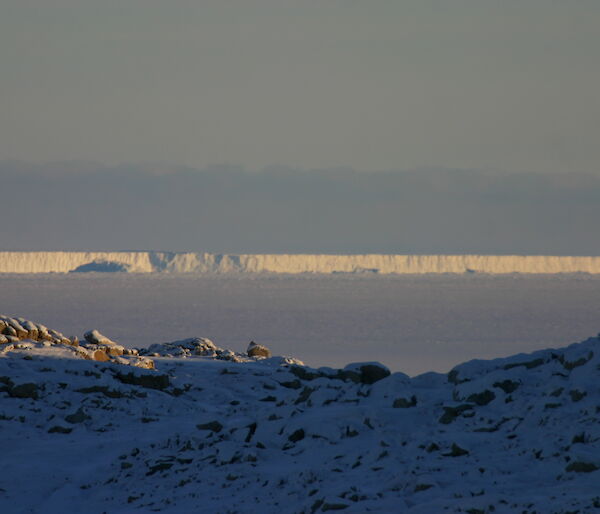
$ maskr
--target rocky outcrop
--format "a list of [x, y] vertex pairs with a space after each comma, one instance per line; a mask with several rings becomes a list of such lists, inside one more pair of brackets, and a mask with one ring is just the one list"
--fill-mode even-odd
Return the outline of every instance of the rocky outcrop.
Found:
[[33, 350], [56, 346], [68, 352], [72, 357], [103, 362], [112, 362], [125, 365], [131, 365], [147, 369], [153, 369], [154, 365], [151, 359], [139, 356], [136, 349], [127, 349], [106, 337], [96, 330], [87, 331], [84, 335], [84, 340], [81, 344], [77, 337], [67, 337], [57, 331], [40, 324], [21, 318], [16, 318], [0, 315], [0, 352], [7, 352], [15, 350]]
[[[50, 512], [48, 490], [73, 512], [122, 512], [123, 508], [145, 512], [326, 512], [330, 511], [431, 513], [596, 512], [600, 505], [597, 480], [600, 473], [600, 339], [594, 338], [566, 347], [487, 361], [473, 361], [457, 366], [449, 374], [427, 373], [412, 378], [374, 362], [354, 363], [342, 369], [304, 367], [277, 357], [268, 358], [234, 354], [240, 363], [218, 357], [227, 353], [209, 340], [194, 338], [155, 346], [157, 372], [113, 365], [128, 356], [115, 356], [107, 363], [69, 357], [102, 339], [77, 347], [45, 342], [21, 341], [27, 348], [0, 353], [0, 429], [2, 433], [2, 467], [5, 477], [33, 477], [37, 480], [4, 480], [0, 497], [0, 512], [13, 512], [16, 497], [24, 512]], [[210, 488], [210, 494], [198, 489], [198, 483]]]

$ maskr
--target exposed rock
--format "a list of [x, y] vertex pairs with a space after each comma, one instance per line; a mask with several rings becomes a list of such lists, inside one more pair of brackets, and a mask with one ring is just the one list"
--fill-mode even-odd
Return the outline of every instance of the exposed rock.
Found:
[[38, 388], [37, 384], [33, 383], [25, 383], [23, 384], [17, 385], [9, 389], [9, 396], [16, 398], [30, 398], [36, 400], [38, 399]]
[[358, 377], [358, 381], [361, 383], [370, 385], [385, 378], [391, 374], [390, 370], [382, 364], [377, 362], [366, 362], [364, 363], [353, 363], [346, 366], [343, 370], [344, 372], [355, 373]]
[[217, 421], [216, 420], [205, 423], [196, 425], [199, 430], [207, 430], [213, 432], [219, 432], [223, 429], [223, 425]]
[[7, 324], [3, 330], [3, 334], [9, 336], [17, 337], [18, 339], [17, 332], [13, 326]]
[[54, 426], [48, 430], [48, 433], [52, 433], [67, 434], [71, 433], [73, 429], [59, 426]]
[[14, 334], [10, 334], [12, 335], [16, 335], [19, 339], [26, 339], [28, 335], [28, 332], [16, 319], [12, 318], [8, 318], [5, 320], [8, 324], [13, 330]]
[[210, 357], [215, 357], [220, 349], [208, 338], [195, 337], [166, 343], [154, 344], [147, 348], [138, 350], [141, 355], [152, 355], [174, 357], [187, 357], [195, 355]]
[[108, 338], [103, 335], [97, 330], [92, 330], [84, 333], [84, 337], [87, 342], [91, 344], [102, 345], [115, 345], [115, 343]]
[[417, 399], [415, 395], [413, 395], [409, 401], [405, 398], [397, 398], [393, 403], [393, 408], [408, 408], [415, 407], [417, 404]]
[[96, 350], [92, 351], [91, 356], [92, 360], [98, 361], [101, 362], [106, 362], [110, 360], [106, 352], [102, 350]]
[[293, 443], [295, 443], [305, 438], [305, 431], [302, 429], [298, 429], [291, 434], [289, 435], [288, 440]]
[[247, 355], [250, 357], [261, 357], [268, 358], [272, 355], [270, 350], [266, 347], [262, 345], [257, 344], [253, 341], [251, 341], [247, 349]]
[[92, 418], [90, 416], [86, 415], [83, 409], [79, 408], [76, 412], [70, 415], [65, 416], [65, 420], [69, 423], [74, 424], [82, 423], [87, 420]]
[[170, 385], [170, 381], [168, 375], [160, 374], [162, 375], [150, 374], [135, 374], [131, 372], [126, 374], [118, 373], [115, 376], [116, 379], [124, 383], [154, 389], [162, 390], [166, 388]]

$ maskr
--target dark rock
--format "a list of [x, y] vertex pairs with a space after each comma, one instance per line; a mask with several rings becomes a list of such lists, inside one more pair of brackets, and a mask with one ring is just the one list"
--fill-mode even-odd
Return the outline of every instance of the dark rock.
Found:
[[566, 469], [567, 472], [582, 472], [587, 473], [595, 471], [600, 469], [596, 464], [588, 462], [578, 461], [574, 461], [567, 466]]
[[288, 437], [289, 442], [295, 443], [305, 438], [305, 432], [303, 429], [299, 429], [295, 431]]
[[200, 430], [208, 430], [212, 432], [219, 432], [223, 429], [223, 425], [217, 421], [215, 420], [202, 424], [198, 424], [197, 427]]
[[73, 428], [67, 428], [59, 426], [54, 426], [48, 430], [48, 433], [54, 433], [67, 434], [71, 433], [72, 429]]
[[496, 398], [495, 394], [491, 391], [486, 389], [486, 390], [480, 393], [471, 394], [467, 399], [467, 401], [472, 402], [479, 406], [484, 406], [488, 404]]
[[416, 396], [413, 395], [410, 400], [408, 400], [404, 398], [397, 398], [393, 403], [393, 408], [409, 408], [414, 407], [417, 405], [417, 401]]
[[306, 367], [297, 365], [293, 365], [289, 367], [289, 371], [300, 379], [309, 381], [325, 376], [323, 374], [310, 371]]
[[385, 378], [391, 374], [390, 370], [382, 364], [377, 362], [368, 362], [366, 363], [352, 363], [345, 367], [341, 372], [344, 376], [344, 377], [360, 383], [370, 385]]
[[79, 408], [75, 413], [66, 416], [65, 419], [68, 423], [74, 424], [81, 423], [91, 418], [90, 416], [86, 415], [82, 408]]
[[165, 374], [157, 375], [159, 374], [151, 374], [147, 373], [143, 374], [136, 374], [131, 372], [126, 374], [120, 373], [116, 373], [115, 378], [123, 383], [152, 389], [163, 390], [167, 388], [170, 384], [169, 376]]
[[544, 360], [540, 358], [531, 361], [521, 362], [508, 364], [504, 366], [503, 370], [508, 370], [516, 367], [523, 366], [527, 369], [532, 369], [536, 367], [538, 367], [544, 364]]
[[12, 387], [9, 391], [9, 396], [16, 398], [30, 398], [36, 400], [38, 399], [38, 388], [37, 384], [33, 383], [25, 383]]
[[506, 394], [509, 394], [513, 392], [519, 387], [520, 383], [515, 381], [512, 381], [507, 379], [501, 382], [494, 382], [493, 387], [499, 388], [503, 390]]
[[453, 443], [451, 447], [451, 448], [450, 452], [442, 454], [445, 456], [452, 457], [458, 457], [462, 456], [467, 455], [469, 454], [468, 450], [466, 450], [460, 447], [455, 443]]
[[468, 404], [464, 404], [454, 407], [444, 407], [444, 414], [439, 418], [439, 422], [443, 424], [449, 424], [466, 411], [473, 409], [473, 406]]

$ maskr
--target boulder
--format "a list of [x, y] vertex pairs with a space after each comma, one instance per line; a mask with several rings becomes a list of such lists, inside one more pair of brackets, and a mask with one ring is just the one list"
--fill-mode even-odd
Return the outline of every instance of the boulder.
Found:
[[92, 359], [93, 360], [101, 362], [106, 362], [110, 360], [106, 352], [102, 350], [94, 350], [91, 355]]
[[11, 327], [15, 333], [10, 335], [15, 335], [20, 339], [26, 339], [28, 336], [28, 332], [17, 320], [12, 318], [8, 318], [6, 321], [8, 322], [9, 327]]
[[112, 345], [116, 344], [108, 338], [103, 335], [97, 330], [90, 330], [84, 334], [84, 337], [87, 342], [91, 344], [102, 345]]
[[25, 383], [12, 387], [9, 391], [9, 396], [16, 398], [30, 398], [36, 400], [38, 399], [38, 388], [37, 384], [33, 383]]
[[360, 383], [366, 384], [370, 385], [390, 375], [391, 373], [387, 367], [378, 362], [364, 362], [362, 363], [356, 363], [350, 364], [344, 368], [343, 372], [358, 375]]
[[17, 335], [17, 331], [12, 326], [7, 324], [3, 330], [3, 334], [7, 336], [19, 337]]
[[272, 355], [270, 350], [266, 347], [262, 345], [257, 344], [251, 341], [247, 349], [247, 355], [250, 357], [261, 357], [268, 358]]

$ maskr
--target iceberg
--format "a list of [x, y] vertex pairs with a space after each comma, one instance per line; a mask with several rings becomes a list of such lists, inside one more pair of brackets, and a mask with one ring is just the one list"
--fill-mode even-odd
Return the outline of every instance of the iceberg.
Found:
[[545, 274], [566, 273], [600, 273], [600, 256], [534, 256], [512, 255], [402, 255], [368, 254], [346, 255], [311, 254], [220, 254], [196, 252], [181, 253], [148, 251], [128, 252], [22, 252], [0, 251], [0, 273], [65, 273], [73, 271], [125, 271], [137, 273], [275, 273], [296, 274], [300, 273], [409, 274], [444, 273], [477, 273], [498, 274], [521, 273]]

